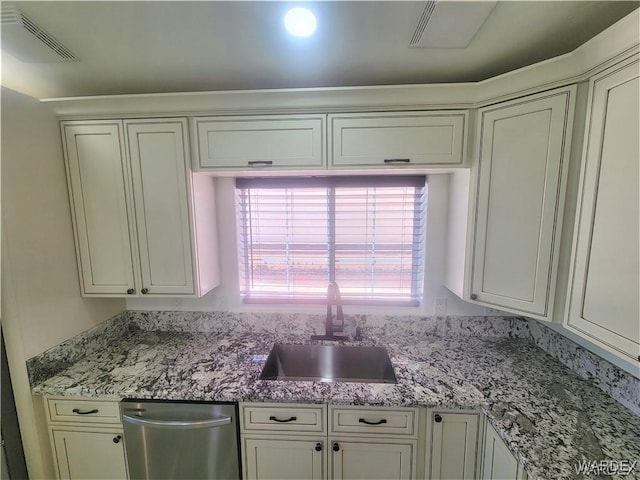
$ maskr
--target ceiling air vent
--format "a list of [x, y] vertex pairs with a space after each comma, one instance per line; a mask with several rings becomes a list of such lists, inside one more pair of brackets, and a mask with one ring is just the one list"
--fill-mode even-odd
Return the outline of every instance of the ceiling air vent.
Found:
[[435, 48], [466, 48], [471, 42], [496, 5], [497, 1], [477, 1], [428, 0], [418, 21], [410, 42], [410, 47]]
[[1, 49], [24, 62], [31, 63], [66, 62], [79, 60], [73, 53], [34, 22], [16, 9], [3, 9], [0, 15], [1, 31]]

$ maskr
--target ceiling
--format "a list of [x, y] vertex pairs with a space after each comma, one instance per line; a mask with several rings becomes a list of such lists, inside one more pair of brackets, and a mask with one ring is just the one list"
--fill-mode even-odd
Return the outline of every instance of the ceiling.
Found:
[[[640, 1], [499, 1], [468, 46], [456, 49], [409, 47], [410, 40], [427, 2], [397, 1], [321, 1], [317, 2], [251, 1], [160, 1], [12, 2], [4, 0], [2, 7], [14, 6], [76, 55], [80, 61], [55, 63], [25, 63], [2, 51], [2, 85], [38, 98], [98, 95], [278, 88], [437, 83], [477, 81], [571, 51], [638, 7]], [[318, 19], [318, 30], [311, 38], [289, 38], [282, 26], [282, 16], [292, 5], [312, 8]]]

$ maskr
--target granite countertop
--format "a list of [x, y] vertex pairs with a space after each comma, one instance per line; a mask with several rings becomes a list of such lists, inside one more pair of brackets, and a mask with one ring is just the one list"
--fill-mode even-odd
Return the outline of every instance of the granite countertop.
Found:
[[[388, 349], [398, 380], [397, 384], [297, 382], [258, 380], [264, 359], [274, 343], [304, 343], [308, 336], [284, 325], [276, 332], [249, 328], [210, 332], [168, 331], [141, 328], [138, 324], [119, 327], [117, 335], [91, 353], [64, 365], [63, 369], [33, 386], [33, 393], [50, 395], [224, 401], [259, 401], [468, 408], [482, 410], [533, 479], [580, 478], [574, 467], [582, 460], [640, 460], [640, 418], [589, 382], [582, 379], [525, 338], [466, 337], [404, 334], [386, 336], [384, 344]], [[359, 344], [380, 345], [380, 334], [366, 336]], [[628, 478], [640, 478], [640, 466], [637, 466]]]

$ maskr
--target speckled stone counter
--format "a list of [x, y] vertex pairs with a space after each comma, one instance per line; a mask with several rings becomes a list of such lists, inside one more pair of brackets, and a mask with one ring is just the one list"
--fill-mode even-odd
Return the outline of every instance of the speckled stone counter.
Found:
[[[515, 318], [497, 318], [490, 321], [474, 319], [443, 319], [428, 322], [369, 320], [357, 316], [350, 319], [347, 330], [354, 334], [356, 326], [364, 338], [353, 344], [384, 345], [388, 350], [399, 382], [395, 385], [380, 384], [262, 381], [258, 379], [265, 358], [274, 343], [309, 343], [310, 334], [321, 332], [322, 321], [320, 317], [307, 316], [302, 320], [295, 315], [244, 321], [222, 315], [214, 319], [195, 316], [187, 323], [180, 314], [132, 314], [116, 319], [102, 330], [48, 352], [29, 362], [34, 393], [71, 396], [109, 396], [157, 399], [235, 401], [267, 401], [404, 406], [434, 406], [481, 409], [533, 479], [580, 478], [574, 467], [581, 460], [640, 460], [640, 417], [538, 348], [531, 339], [527, 320]], [[640, 478], [639, 465], [631, 475], [624, 478]]]

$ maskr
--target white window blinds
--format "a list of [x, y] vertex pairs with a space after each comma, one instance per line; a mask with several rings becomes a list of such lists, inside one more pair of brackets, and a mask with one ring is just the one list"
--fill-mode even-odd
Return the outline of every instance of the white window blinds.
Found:
[[265, 303], [323, 302], [326, 297], [327, 284], [332, 281], [338, 282], [344, 304], [367, 304], [418, 305], [422, 297], [423, 251], [426, 183], [425, 176], [390, 176], [384, 177], [246, 178], [236, 179], [240, 286], [244, 302]]

